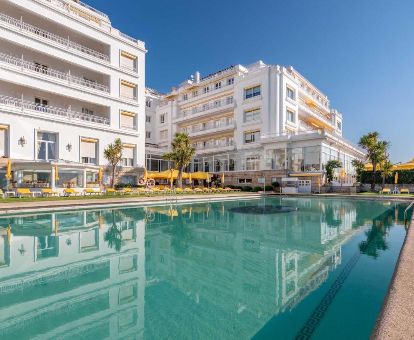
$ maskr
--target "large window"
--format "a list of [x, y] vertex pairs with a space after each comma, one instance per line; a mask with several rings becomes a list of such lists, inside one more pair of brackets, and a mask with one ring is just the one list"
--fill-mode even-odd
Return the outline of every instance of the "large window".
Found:
[[250, 157], [247, 157], [246, 160], [246, 167], [245, 165], [246, 170], [259, 170], [260, 166], [260, 157], [258, 156], [254, 156]]
[[244, 133], [244, 143], [247, 144], [258, 142], [260, 138], [260, 130], [255, 130], [257, 131], [249, 131]]
[[120, 126], [122, 129], [126, 129], [135, 130], [136, 128], [136, 114], [132, 112], [122, 111], [121, 110], [120, 117]]
[[97, 139], [87, 138], [82, 138], [81, 141], [80, 152], [81, 158], [81, 162], [87, 164], [97, 164], [97, 155], [98, 141]]
[[135, 145], [131, 145], [127, 144], [129, 145], [124, 145], [122, 155], [122, 165], [127, 167], [131, 167], [134, 166], [134, 161]]
[[160, 117], [160, 124], [164, 124], [166, 121], [166, 114], [161, 114]]
[[120, 89], [120, 96], [127, 99], [136, 100], [137, 98], [137, 85], [124, 80], [121, 80]]
[[297, 122], [296, 121], [296, 116], [295, 112], [289, 109], [287, 109], [286, 113], [287, 121], [293, 123]]
[[261, 94], [261, 86], [260, 85], [250, 88], [244, 90], [244, 99], [247, 99], [262, 95]]
[[164, 130], [160, 131], [160, 140], [164, 140], [168, 139], [168, 130]]
[[260, 108], [253, 108], [255, 109], [251, 109], [244, 111], [244, 115], [243, 119], [245, 123], [256, 121], [259, 121], [261, 118], [261, 112]]
[[39, 131], [37, 134], [37, 159], [42, 160], [53, 160], [58, 159], [57, 150], [57, 133], [41, 132]]
[[266, 150], [266, 155], [265, 153], [266, 161], [266, 169], [269, 170], [281, 170], [285, 168], [286, 156], [285, 149], [269, 149], [271, 150]]
[[2, 157], [6, 157], [8, 154], [8, 126], [4, 125], [0, 125], [0, 158]]
[[127, 69], [134, 71], [137, 71], [137, 58], [136, 56], [124, 51], [121, 52], [120, 62], [120, 66]]

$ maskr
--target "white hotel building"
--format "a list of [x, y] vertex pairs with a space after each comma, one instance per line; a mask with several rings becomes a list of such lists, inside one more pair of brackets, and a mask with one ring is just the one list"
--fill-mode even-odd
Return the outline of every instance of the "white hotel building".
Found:
[[[1, 0], [0, 5], [0, 158], [0, 187], [4, 187], [7, 158], [12, 160], [12, 182], [14, 186], [48, 186], [62, 188], [68, 185], [82, 187], [97, 185], [97, 175], [99, 167], [108, 165], [103, 154], [107, 145], [119, 137], [124, 144], [122, 181], [133, 180], [138, 170], [144, 166], [145, 123], [145, 44], [124, 34], [112, 26], [107, 15], [79, 1], [71, 0]], [[58, 166], [58, 181], [52, 168]], [[104, 182], [109, 182], [109, 176], [104, 175]]]
[[354, 170], [351, 163], [352, 159], [363, 157], [363, 152], [342, 138], [343, 119], [342, 114], [331, 108], [327, 96], [318, 89], [293, 68], [276, 65], [267, 65], [260, 61], [248, 66], [236, 65], [204, 77], [197, 73], [167, 94], [161, 96], [152, 90], [147, 90], [147, 125], [151, 128], [147, 132], [146, 165], [151, 170], [163, 170], [169, 166], [165, 161], [160, 160], [160, 155], [168, 148], [175, 133], [183, 131], [188, 133], [196, 150], [196, 155], [190, 167], [192, 171], [206, 171], [219, 174], [225, 171], [228, 184], [239, 184], [260, 185], [264, 176], [268, 184], [287, 176], [301, 177], [302, 180], [316, 182], [318, 177], [323, 178], [325, 163], [331, 159], [337, 159], [342, 162], [344, 169], [337, 172], [344, 174], [341, 180], [344, 185], [354, 183]]

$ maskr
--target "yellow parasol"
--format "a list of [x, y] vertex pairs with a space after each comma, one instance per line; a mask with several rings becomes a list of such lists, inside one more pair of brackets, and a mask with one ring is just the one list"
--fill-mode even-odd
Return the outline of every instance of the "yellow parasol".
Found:
[[170, 174], [169, 178], [171, 186], [173, 185], [174, 177], [174, 170], [172, 169], [170, 170]]
[[103, 177], [103, 169], [104, 168], [100, 167], [98, 173], [98, 182], [101, 183], [102, 183]]
[[54, 166], [54, 171], [55, 181], [56, 183], [59, 179], [58, 165], [57, 167], [57, 165]]
[[399, 177], [399, 173], [397, 171], [395, 174], [394, 180], [394, 184], [398, 184]]
[[12, 234], [11, 230], [11, 226], [9, 225], [7, 229], [7, 238], [9, 245], [10, 243]]
[[144, 177], [145, 183], [148, 179], [148, 172], [146, 168], [144, 170]]
[[225, 177], [224, 172], [223, 172], [221, 180], [221, 181], [224, 186], [225, 181]]
[[12, 172], [11, 165], [11, 160], [9, 159], [7, 164], [7, 168], [6, 179], [11, 180], [12, 178], [11, 170]]
[[192, 184], [192, 174], [190, 173], [188, 178], [189, 180], [189, 184]]

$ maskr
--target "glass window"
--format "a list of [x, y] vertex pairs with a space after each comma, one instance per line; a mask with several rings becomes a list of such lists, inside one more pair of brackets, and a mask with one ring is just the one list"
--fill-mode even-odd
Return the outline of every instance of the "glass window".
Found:
[[146, 122], [149, 123], [151, 122], [151, 116], [148, 116], [147, 114], [146, 118]]
[[293, 123], [297, 122], [296, 121], [296, 116], [295, 112], [288, 109], [287, 109], [286, 113], [287, 121]]
[[134, 166], [134, 158], [135, 148], [133, 147], [128, 147], [124, 146], [122, 154], [122, 165], [127, 167], [131, 167]]
[[216, 90], [221, 88], [221, 84], [222, 86], [221, 82], [217, 82], [216, 84], [215, 82], [215, 88]]
[[343, 122], [339, 121], [337, 123], [337, 128], [340, 130], [342, 130], [342, 123]]
[[0, 125], [0, 158], [2, 157], [6, 157], [7, 155], [8, 143], [7, 139], [8, 135], [8, 130], [6, 126], [4, 126], [4, 127]]
[[294, 148], [290, 150], [290, 170], [294, 172], [300, 172], [304, 171], [304, 156], [303, 152], [304, 152], [303, 148]]
[[207, 86], [203, 88], [203, 92], [206, 93], [210, 92], [209, 91], [209, 87]]
[[44, 160], [53, 160], [57, 159], [57, 134], [53, 133], [43, 132], [38, 132], [37, 135], [37, 159]]
[[127, 99], [136, 100], [137, 98], [137, 85], [132, 83], [126, 82], [128, 81], [121, 80], [120, 91], [120, 96]]
[[130, 129], [135, 130], [136, 128], [136, 117], [135, 113], [121, 111], [120, 118], [120, 127], [123, 129]]
[[163, 115], [160, 115], [160, 123], [163, 124], [165, 123], [165, 114], [161, 114]]
[[147, 131], [146, 132], [146, 138], [151, 138], [151, 132]]
[[244, 119], [243, 119], [245, 123], [249, 122], [258, 121], [261, 119], [261, 112], [260, 108], [254, 108], [256, 109], [252, 109], [244, 111]]
[[247, 99], [262, 95], [261, 94], [261, 85], [250, 88], [244, 90], [244, 99]]
[[162, 140], [166, 140], [168, 137], [168, 130], [163, 130], [161, 131], [160, 132], [160, 139]]
[[246, 160], [246, 165], [245, 169], [248, 170], [259, 170], [260, 164], [260, 157], [258, 156], [254, 156], [250, 157], [247, 157]]
[[198, 91], [196, 90], [195, 90], [192, 92], [192, 96], [195, 97], [199, 96], [198, 95]]
[[226, 98], [226, 104], [228, 105], [233, 103], [233, 96], [230, 96]]
[[295, 100], [295, 91], [289, 87], [287, 87], [287, 97], [293, 100]]
[[97, 164], [97, 144], [98, 146], [97, 140], [93, 139], [83, 138], [81, 140], [81, 151], [80, 149], [81, 157], [81, 162], [87, 164]]
[[245, 132], [244, 135], [244, 143], [247, 144], [257, 142], [260, 140], [260, 130], [256, 130], [258, 131], [253, 131]]
[[183, 97], [183, 101], [189, 100], [188, 99], [188, 94], [184, 94]]
[[234, 78], [232, 77], [233, 78], [228, 78], [227, 81], [227, 85], [231, 85], [234, 84]]
[[127, 52], [123, 51], [121, 51], [120, 65], [122, 68], [126, 68], [133, 71], [137, 71], [137, 57]]
[[270, 150], [266, 150], [266, 169], [269, 170], [280, 170], [285, 168], [285, 162], [286, 158], [285, 149], [272, 149]]

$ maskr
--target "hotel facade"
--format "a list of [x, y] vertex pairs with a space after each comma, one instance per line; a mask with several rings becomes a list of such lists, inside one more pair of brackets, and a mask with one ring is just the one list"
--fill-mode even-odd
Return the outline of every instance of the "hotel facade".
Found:
[[[118, 137], [124, 145], [121, 175], [119, 181], [124, 182], [134, 181], [145, 162], [144, 150], [145, 138], [145, 44], [124, 34], [112, 26], [107, 15], [79, 1], [65, 0], [5, 0], [0, 2], [0, 163], [0, 177], [1, 187], [6, 186], [6, 164], [11, 160], [13, 186], [36, 187], [47, 186], [61, 188], [70, 186], [81, 187], [97, 186], [99, 168], [107, 165], [103, 150]], [[109, 183], [109, 174], [104, 173], [103, 184]]]
[[329, 98], [293, 68], [267, 64], [259, 61], [249, 66], [236, 65], [204, 77], [197, 72], [190, 79], [185, 81], [168, 93], [161, 95], [152, 90], [147, 90], [146, 101], [146, 119], [148, 127], [146, 137], [146, 165], [149, 170], [165, 170], [170, 165], [161, 159], [161, 154], [167, 150], [176, 132], [187, 132], [196, 150], [196, 155], [190, 166], [188, 171], [204, 171], [219, 174], [225, 173], [227, 184], [241, 185], [245, 184], [254, 186], [279, 181], [284, 177], [298, 177], [303, 185], [312, 186], [324, 180], [325, 164], [332, 159], [339, 159], [343, 165], [343, 169], [338, 169], [335, 184], [350, 185], [355, 182], [355, 172], [351, 163], [353, 159], [363, 157], [364, 153], [342, 137], [343, 117], [341, 113], [331, 108]]

